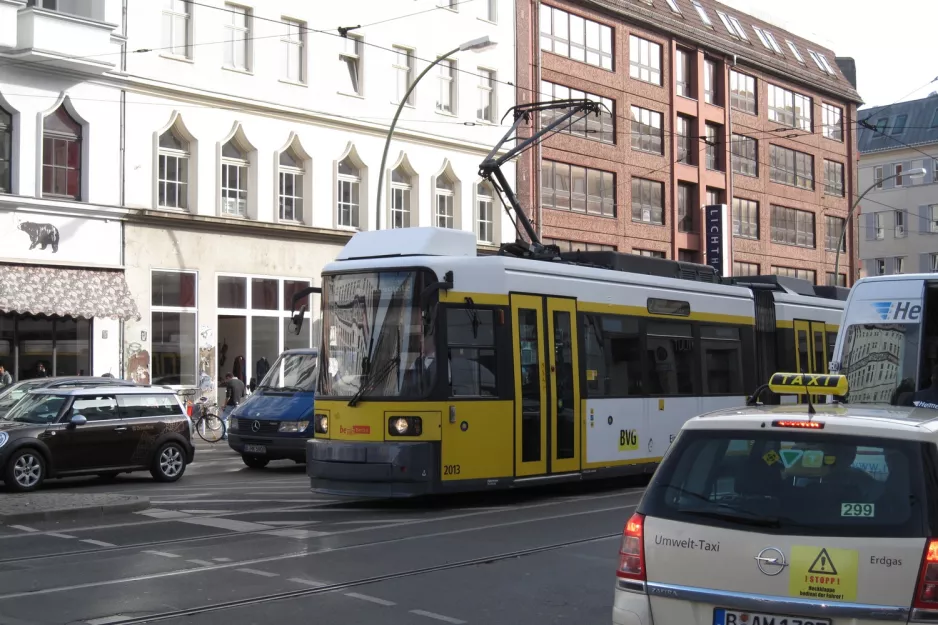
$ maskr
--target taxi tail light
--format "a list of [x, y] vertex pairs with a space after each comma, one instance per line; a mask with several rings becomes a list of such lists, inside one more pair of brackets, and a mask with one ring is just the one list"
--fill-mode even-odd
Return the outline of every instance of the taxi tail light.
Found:
[[913, 608], [929, 609], [933, 610], [938, 609], [938, 539], [930, 539], [926, 545], [921, 569], [913, 601]]
[[625, 525], [619, 555], [619, 564], [616, 577], [644, 582], [646, 578], [643, 541], [644, 535], [644, 515], [635, 512]]

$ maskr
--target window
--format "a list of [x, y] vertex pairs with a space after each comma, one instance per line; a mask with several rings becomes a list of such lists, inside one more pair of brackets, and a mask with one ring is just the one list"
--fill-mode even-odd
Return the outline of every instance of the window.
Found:
[[845, 197], [844, 178], [844, 164], [824, 159], [825, 179], [825, 194], [842, 197]]
[[678, 231], [692, 233], [697, 231], [695, 225], [695, 201], [696, 189], [695, 185], [687, 183], [678, 182], [677, 199]]
[[929, 231], [933, 233], [938, 233], [938, 204], [929, 206], [930, 216]]
[[737, 18], [733, 16], [729, 16], [730, 21], [734, 27], [737, 35], [744, 41], [749, 41], [749, 38], [745, 31], [740, 22]]
[[352, 160], [351, 157], [347, 157], [338, 164], [337, 173], [337, 222], [339, 226], [353, 228], [360, 228], [361, 171]]
[[774, 85], [768, 84], [768, 112], [769, 120], [787, 126], [811, 132], [813, 128], [812, 109], [812, 99]]
[[[164, 384], [198, 386], [197, 331], [197, 272], [155, 271], [151, 272], [151, 302], [152, 380], [154, 384]], [[205, 372], [211, 375], [215, 372]]]
[[726, 13], [718, 10], [717, 13], [725, 27], [730, 36], [734, 38], [739, 38], [739, 36], [730, 20]]
[[753, 115], [757, 115], [756, 90], [756, 81], [754, 77], [731, 70], [730, 75], [731, 106], [735, 109]]
[[190, 154], [188, 141], [173, 126], [166, 131], [159, 137], [158, 164], [158, 206], [162, 208], [180, 209], [184, 210], [188, 208], [188, 174]]
[[704, 99], [706, 103], [713, 104], [719, 104], [718, 89], [718, 84], [716, 66], [716, 62], [705, 58], [704, 65]]
[[480, 80], [478, 87], [479, 102], [476, 115], [477, 119], [492, 123], [496, 121], [496, 96], [495, 85], [496, 85], [495, 72], [487, 69], [480, 68], [478, 69]]
[[895, 164], [895, 186], [899, 187], [903, 186], [903, 164]]
[[826, 232], [825, 249], [829, 251], [837, 251], [839, 246], [841, 252], [845, 251], [845, 246], [839, 244], [843, 236], [843, 229], [845, 224], [845, 220], [841, 218], [833, 216], [826, 216]]
[[540, 4], [540, 45], [543, 50], [609, 70], [613, 70], [613, 60], [612, 31], [610, 27], [544, 4]]
[[303, 222], [303, 160], [292, 147], [280, 153], [279, 162], [279, 220]]
[[45, 117], [43, 124], [43, 171], [42, 175], [43, 195], [58, 196], [76, 200], [81, 200], [82, 136], [82, 127], [69, 113], [63, 104], [53, 113]]
[[834, 70], [827, 59], [823, 54], [808, 50], [809, 54], [821, 70], [831, 75], [836, 75]]
[[[399, 46], [393, 46], [393, 50], [395, 54], [395, 59], [392, 67], [395, 73], [396, 79], [395, 83], [396, 91], [394, 102], [399, 104], [404, 98], [413, 82], [415, 74], [415, 59], [413, 50]], [[407, 106], [414, 106], [415, 102], [415, 92], [411, 92], [407, 97]]]
[[689, 98], [695, 98], [693, 90], [691, 53], [682, 49], [678, 48], [675, 54], [675, 69], [676, 91], [677, 95]]
[[932, 162], [933, 164], [933, 182], [938, 182], [938, 159], [934, 159]]
[[886, 275], [886, 268], [885, 259], [874, 259], [873, 264], [873, 275]]
[[162, 15], [162, 46], [165, 53], [190, 59], [191, 49], [189, 44], [190, 32], [190, 4], [184, 0], [164, 0]]
[[826, 103], [822, 103], [822, 132], [824, 137], [838, 141], [843, 141], [843, 109], [839, 107]]
[[901, 210], [896, 210], [894, 214], [895, 216], [895, 237], [900, 238], [906, 236], [906, 216], [905, 211]]
[[701, 343], [703, 357], [702, 366], [703, 394], [708, 395], [720, 395], [739, 394], [743, 392], [742, 348], [739, 328], [733, 327], [701, 325], [700, 329]]
[[786, 267], [776, 266], [772, 266], [771, 269], [772, 274], [779, 276], [799, 279], [808, 281], [812, 284], [816, 284], [816, 271], [812, 270]]
[[664, 225], [663, 208], [664, 185], [660, 182], [632, 177], [631, 202], [632, 221], [661, 225]]
[[487, 243], [495, 243], [494, 229], [495, 219], [495, 197], [494, 190], [490, 183], [486, 182], [482, 182], [477, 185], [477, 202], [478, 234], [480, 242]]
[[694, 121], [690, 118], [682, 115], [678, 115], [677, 120], [677, 140], [678, 158], [677, 162], [687, 164], [693, 164], [694, 158], [691, 126]]
[[904, 115], [898, 115], [893, 125], [892, 134], [895, 135], [902, 134], [905, 129], [907, 121], [907, 115], [903, 114]]
[[667, 3], [670, 8], [674, 13], [681, 14], [681, 12], [676, 2], [676, 0], [666, 0]]
[[790, 40], [785, 40], [788, 46], [792, 53], [800, 64], [804, 65], [805, 63], [804, 59], [796, 45]]
[[657, 112], [631, 105], [631, 148], [636, 150], [658, 154], [663, 154], [663, 143], [662, 114]]
[[905, 257], [895, 257], [894, 260], [894, 274], [901, 274], [905, 273], [906, 259]]
[[589, 373], [586, 378], [585, 393], [589, 398], [604, 397], [623, 397], [631, 395], [641, 395], [643, 391], [644, 366], [642, 362], [641, 335], [638, 319], [623, 316], [591, 314], [580, 315], [582, 325], [580, 334], [585, 356], [585, 368]]
[[12, 190], [12, 135], [13, 128], [12, 123], [12, 116], [0, 107], [0, 193], [10, 193]]
[[411, 226], [411, 220], [412, 178], [409, 173], [404, 170], [403, 164], [392, 171], [391, 182], [391, 200], [390, 204], [391, 218], [391, 228], [406, 228]]
[[779, 55], [784, 55], [773, 33], [769, 31], [764, 31], [766, 38], [767, 38], [772, 50]]
[[874, 168], [874, 181], [877, 189], [883, 189], [883, 177], [884, 179], [883, 170], [883, 166], [878, 166]]
[[720, 189], [707, 186], [706, 189], [706, 205], [710, 206], [723, 204], [723, 191]]
[[632, 253], [638, 255], [648, 257], [665, 259], [666, 257], [665, 252], [652, 250], [646, 250], [634, 248]]
[[938, 254], [930, 254], [930, 267], [932, 272], [938, 272]]
[[661, 85], [661, 45], [632, 35], [630, 35], [630, 74], [632, 78], [657, 85]]
[[116, 400], [121, 412], [121, 417], [125, 419], [162, 417], [167, 416], [176, 416], [183, 414], [179, 404], [171, 394], [154, 395], [124, 395], [117, 395]]
[[340, 73], [345, 78], [339, 91], [350, 95], [363, 95], [363, 82], [362, 78], [363, 66], [363, 38], [352, 35], [348, 35], [343, 41], [344, 49], [339, 53]]
[[733, 217], [733, 234], [738, 237], [759, 240], [759, 205], [757, 201], [734, 197], [732, 209]]
[[616, 191], [615, 177], [613, 173], [544, 160], [542, 166], [542, 183], [541, 204], [545, 207], [611, 217], [616, 217], [615, 195]]
[[773, 242], [787, 245], [811, 248], [815, 248], [815, 217], [814, 213], [778, 206], [772, 204], [771, 223], [771, 233]]
[[658, 322], [649, 322], [646, 326], [646, 340], [647, 368], [650, 385], [648, 392], [653, 396], [670, 395], [692, 395], [694, 391], [694, 375], [693, 370], [698, 361], [696, 355], [692, 330], [689, 324]]
[[301, 84], [306, 81], [305, 68], [305, 55], [306, 23], [294, 20], [284, 19], [283, 22], [286, 27], [287, 31], [281, 41], [285, 56], [284, 79]]
[[876, 240], [883, 240], [885, 237], [885, 233], [884, 220], [881, 212], [875, 212], [874, 215], [874, 231]]
[[883, 134], [888, 125], [888, 118], [881, 118], [877, 120], [875, 127], [876, 132]]
[[760, 265], [755, 263], [750, 263], [738, 261], [733, 261], [733, 277], [739, 277], [756, 276], [760, 275]]
[[[826, 272], [826, 286], [833, 286], [846, 287], [846, 274], [839, 273], [835, 284], [834, 276], [833, 272]], [[832, 353], [831, 349], [828, 353]]]
[[707, 26], [712, 28], [712, 22], [710, 18], [705, 9], [698, 0], [691, 0], [692, 3], [703, 23]]
[[469, 308], [451, 308], [446, 311], [448, 358], [450, 373], [450, 397], [497, 397], [497, 378], [496, 335], [495, 316], [492, 310]]
[[734, 172], [744, 175], [754, 177], [758, 177], [758, 143], [756, 139], [737, 134], [733, 134], [731, 140], [732, 166]]
[[679, 249], [678, 255], [678, 259], [680, 262], [700, 264], [700, 254], [698, 250]]
[[616, 246], [593, 243], [587, 243], [551, 238], [544, 238], [545, 242], [559, 247], [561, 252], [586, 251], [617, 251]]
[[[615, 103], [611, 99], [569, 88], [565, 86], [545, 81], [541, 81], [541, 96], [546, 96], [553, 100], [582, 99], [589, 99], [602, 104], [598, 117], [592, 114], [574, 116], [569, 123], [557, 128], [559, 132], [611, 144], [615, 142]], [[567, 111], [562, 110], [546, 110], [541, 112], [541, 128], [546, 127], [557, 117]]]
[[814, 159], [812, 155], [770, 144], [770, 179], [775, 182], [810, 190], [814, 190]]
[[232, 138], [222, 148], [222, 184], [221, 188], [222, 206], [222, 214], [243, 217], [247, 215], [248, 180], [248, 169], [249, 165], [247, 155], [236, 143], [236, 139]]
[[711, 123], [706, 123], [706, 168], [712, 170], [723, 171], [721, 160], [722, 151], [722, 140], [723, 138], [722, 127]]
[[438, 76], [439, 84], [439, 92], [436, 107], [437, 111], [452, 114], [456, 114], [456, 88], [457, 84], [456, 77], [456, 63], [452, 60], [444, 60], [439, 63], [439, 72]]
[[225, 31], [224, 57], [225, 67], [246, 71], [250, 70], [249, 56], [251, 11], [246, 8], [231, 4], [226, 4], [223, 18]]
[[435, 191], [435, 205], [434, 226], [442, 228], [455, 228], [455, 217], [454, 206], [456, 191], [456, 184], [445, 172], [437, 177]]
[[757, 35], [760, 41], [766, 49], [772, 49], [769, 42], [764, 31], [760, 28], [756, 26], [752, 26]]
[[493, 23], [497, 22], [497, 10], [498, 0], [484, 0], [483, 13], [483, 19]]

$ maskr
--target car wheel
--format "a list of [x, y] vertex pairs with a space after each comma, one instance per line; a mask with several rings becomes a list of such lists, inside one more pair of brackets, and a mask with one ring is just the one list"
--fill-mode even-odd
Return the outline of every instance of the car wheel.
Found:
[[154, 458], [151, 474], [155, 480], [162, 482], [175, 482], [182, 476], [186, 468], [186, 463], [184, 450], [179, 443], [173, 442], [169, 442], [160, 447]]
[[46, 476], [46, 462], [39, 450], [32, 448], [24, 448], [13, 453], [8, 462], [4, 472], [5, 484], [12, 490], [18, 492], [28, 492], [36, 490], [40, 487]]
[[254, 469], [261, 469], [267, 466], [269, 462], [268, 458], [258, 456], [250, 455], [242, 455], [243, 461], [247, 467]]

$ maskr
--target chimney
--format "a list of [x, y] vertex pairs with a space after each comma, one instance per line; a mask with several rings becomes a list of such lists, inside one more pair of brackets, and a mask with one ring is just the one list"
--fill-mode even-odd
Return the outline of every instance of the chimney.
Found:
[[835, 61], [842, 72], [855, 89], [857, 89], [856, 64], [855, 60], [851, 57], [835, 57]]

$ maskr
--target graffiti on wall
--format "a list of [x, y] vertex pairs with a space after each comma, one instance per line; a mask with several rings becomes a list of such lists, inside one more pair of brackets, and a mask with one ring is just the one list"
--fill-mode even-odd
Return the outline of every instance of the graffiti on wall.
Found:
[[209, 326], [202, 325], [199, 330], [199, 383], [201, 394], [210, 398], [216, 389], [214, 371], [215, 373], [215, 349], [214, 330]]
[[150, 384], [150, 354], [140, 343], [134, 342], [125, 345], [126, 370], [126, 378], [136, 383], [146, 385]]

